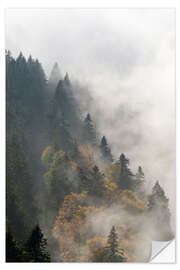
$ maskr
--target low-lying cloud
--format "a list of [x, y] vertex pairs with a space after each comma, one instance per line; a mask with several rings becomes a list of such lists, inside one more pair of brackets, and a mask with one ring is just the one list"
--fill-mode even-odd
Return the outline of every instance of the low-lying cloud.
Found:
[[152, 182], [159, 180], [170, 198], [171, 209], [175, 208], [174, 196], [175, 190], [175, 63], [175, 50], [174, 46], [175, 32], [174, 22], [175, 18], [174, 9], [118, 9], [114, 10], [76, 9], [52, 9], [22, 10], [8, 9], [6, 13], [6, 48], [11, 50], [14, 56], [21, 51], [27, 56], [31, 54], [42, 62], [48, 77], [54, 62], [58, 62], [63, 74], [68, 71], [71, 78], [87, 85], [90, 91], [94, 101], [89, 103], [89, 108], [96, 122], [98, 130], [106, 136], [116, 158], [124, 151], [130, 159], [133, 170], [140, 164], [143, 168], [147, 179]]

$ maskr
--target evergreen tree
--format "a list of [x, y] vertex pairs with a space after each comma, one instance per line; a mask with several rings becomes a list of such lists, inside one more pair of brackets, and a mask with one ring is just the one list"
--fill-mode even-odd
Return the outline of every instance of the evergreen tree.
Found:
[[113, 226], [108, 236], [107, 245], [103, 247], [99, 248], [95, 250], [93, 256], [92, 261], [97, 262], [126, 262], [127, 260], [126, 255], [125, 257], [124, 251], [123, 249], [119, 249], [118, 244], [118, 236], [116, 232], [115, 227]]
[[156, 182], [152, 189], [152, 192], [148, 199], [148, 205], [149, 215], [152, 225], [152, 236], [154, 240], [164, 241], [172, 239], [173, 235], [171, 227], [171, 216], [169, 208], [169, 199], [167, 198], [163, 189], [160, 185], [158, 181], [156, 181]]
[[70, 164], [71, 160], [69, 154], [61, 150], [59, 150], [53, 154], [51, 159], [49, 162], [48, 166], [48, 170], [45, 175], [46, 187], [46, 211], [45, 216], [46, 220], [46, 224], [50, 228], [52, 225], [56, 216], [57, 216], [59, 208], [64, 200], [64, 196], [70, 193], [71, 192], [77, 191], [77, 183], [75, 182], [76, 178], [75, 177], [77, 176], [72, 177], [73, 173], [70, 167]]
[[[97, 198], [101, 200], [103, 198], [105, 189], [104, 180], [104, 175], [100, 172], [99, 168], [95, 165], [90, 175], [90, 183], [88, 192], [89, 194], [90, 195]], [[96, 205], [96, 200], [95, 203]]]
[[60, 114], [60, 112], [54, 119], [51, 124], [52, 127], [51, 134], [52, 141], [54, 142], [54, 147], [55, 151], [58, 151], [60, 149], [67, 152], [73, 149], [73, 139], [71, 135], [69, 130], [70, 128], [70, 126], [67, 120], [65, 119], [64, 114]]
[[108, 247], [107, 247], [109, 251], [108, 261], [111, 262], [125, 262], [127, 261], [125, 255], [124, 256], [124, 251], [123, 249], [119, 249], [118, 246], [118, 236], [117, 234], [114, 226], [112, 226], [112, 228], [108, 237], [108, 242], [107, 240]]
[[6, 159], [7, 163], [6, 170], [6, 214], [8, 221], [10, 227], [13, 234], [17, 240], [23, 240], [26, 236], [28, 232], [33, 224], [34, 219], [36, 218], [37, 210], [35, 206], [33, 198], [33, 194], [35, 194], [35, 189], [34, 184], [32, 180], [32, 176], [28, 164], [28, 159], [26, 154], [25, 154], [23, 142], [16, 134], [8, 135], [7, 140]]
[[113, 257], [114, 256], [115, 256], [118, 251], [118, 236], [117, 234], [114, 226], [112, 226], [112, 228], [108, 237], [108, 241], [107, 242], [109, 246], [110, 251]]
[[88, 176], [88, 173], [86, 169], [85, 171], [85, 168], [78, 167], [78, 173], [79, 185], [78, 183], [79, 191], [80, 193], [84, 191], [89, 191], [91, 182]]
[[50, 91], [55, 91], [56, 88], [59, 81], [60, 80], [62, 80], [62, 77], [57, 61], [54, 65], [50, 75], [48, 84]]
[[150, 211], [152, 210], [160, 203], [167, 205], [168, 205], [168, 203], [169, 199], [165, 196], [165, 193], [163, 189], [160, 185], [158, 181], [156, 181], [156, 183], [154, 185], [152, 189], [152, 193], [149, 197], [148, 203], [148, 207]]
[[107, 143], [107, 141], [104, 135], [101, 140], [101, 144], [100, 147], [103, 159], [107, 162], [113, 162], [113, 158], [111, 152], [111, 151]]
[[70, 81], [68, 74], [67, 73], [64, 79], [65, 80], [60, 80], [57, 86], [54, 97], [52, 103], [52, 107], [51, 111], [53, 112], [49, 115], [51, 115], [51, 119], [55, 119], [60, 116], [58, 115], [63, 115], [64, 119], [69, 123], [69, 130], [72, 137], [77, 138], [80, 136], [82, 127], [81, 126], [81, 122], [79, 118], [79, 108], [77, 103], [74, 97], [73, 91], [73, 87]]
[[120, 189], [131, 189], [129, 190], [133, 189], [133, 175], [130, 169], [129, 168], [129, 161], [125, 156], [123, 153], [120, 156], [119, 163], [120, 161], [120, 177], [118, 181], [118, 185]]
[[139, 165], [138, 170], [135, 176], [134, 183], [134, 191], [137, 192], [138, 196], [143, 199], [145, 195], [145, 176], [141, 166], [140, 167]]
[[64, 79], [64, 81], [66, 85], [67, 86], [71, 86], [71, 84], [68, 73], [66, 72]]
[[50, 256], [47, 251], [46, 248], [47, 244], [47, 240], [44, 237], [38, 224], [37, 226], [33, 229], [31, 234], [25, 246], [26, 247], [26, 251], [28, 252], [30, 256], [30, 260], [33, 262], [50, 262]]
[[85, 143], [91, 144], [94, 145], [96, 144], [96, 134], [93, 122], [89, 113], [88, 113], [85, 119], [84, 120], [84, 129], [83, 136]]
[[[6, 151], [6, 164], [7, 162], [6, 171], [6, 215], [13, 234], [17, 240], [23, 240], [30, 229], [32, 225], [37, 212], [34, 206], [33, 196], [35, 191], [33, 182], [32, 171], [30, 167], [30, 160], [32, 160], [28, 147], [31, 143], [28, 137], [27, 126], [30, 108], [27, 105], [26, 100], [26, 94], [28, 97], [29, 78], [30, 72], [25, 59], [21, 52], [16, 60], [12, 57], [9, 51], [6, 54], [6, 142], [7, 146]], [[29, 201], [33, 202], [30, 205]], [[33, 148], [31, 144], [31, 149]]]
[[136, 179], [140, 181], [139, 182], [140, 184], [144, 182], [144, 173], [141, 166], [139, 166], [138, 169], [136, 176]]

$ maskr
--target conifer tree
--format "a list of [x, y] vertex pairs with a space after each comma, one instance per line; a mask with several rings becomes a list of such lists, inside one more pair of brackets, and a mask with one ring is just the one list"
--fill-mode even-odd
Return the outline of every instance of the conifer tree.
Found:
[[83, 169], [85, 168], [78, 167], [78, 173], [79, 183], [78, 188], [79, 186], [79, 191], [80, 193], [84, 191], [89, 191], [91, 182], [88, 176], [88, 174], [87, 170]]
[[55, 91], [56, 88], [59, 81], [60, 79], [61, 81], [62, 77], [57, 61], [54, 65], [49, 78], [49, 82], [48, 83], [50, 89], [51, 87], [50, 91]]
[[124, 253], [124, 250], [119, 248], [118, 245], [118, 236], [116, 232], [114, 225], [111, 230], [109, 236], [108, 234], [107, 244], [106, 246], [99, 248], [95, 250], [93, 256], [92, 261], [97, 262], [126, 262], [127, 260], [127, 259]]
[[108, 241], [107, 242], [109, 246], [110, 251], [113, 257], [114, 256], [115, 256], [118, 251], [118, 236], [117, 234], [114, 226], [112, 226], [112, 228], [108, 237]]
[[145, 194], [145, 176], [141, 166], [140, 167], [139, 165], [138, 170], [135, 176], [134, 183], [134, 191], [138, 193], [136, 194], [140, 195], [138, 196], [143, 199]]
[[94, 196], [100, 199], [102, 199], [104, 195], [105, 188], [104, 181], [104, 175], [100, 172], [99, 168], [95, 165], [92, 170], [90, 177], [89, 194], [92, 196]]
[[160, 186], [159, 181], [155, 181], [157, 182], [155, 183], [152, 189], [152, 193], [149, 197], [148, 203], [148, 207], [150, 211], [154, 209], [156, 207], [157, 207], [160, 202], [166, 205], [168, 205], [168, 203], [169, 199], [165, 196], [165, 193], [162, 187]]
[[107, 143], [106, 137], [104, 135], [101, 140], [101, 142], [100, 147], [103, 159], [107, 162], [113, 162], [113, 158], [111, 152], [111, 151]]
[[93, 122], [89, 113], [88, 113], [85, 119], [84, 120], [84, 130], [83, 135], [85, 143], [92, 144], [92, 145], [96, 144], [96, 134]]
[[52, 141], [54, 141], [55, 151], [57, 151], [60, 149], [62, 149], [64, 151], [68, 151], [72, 149], [73, 145], [73, 140], [69, 130], [70, 126], [69, 122], [65, 119], [63, 112], [62, 114], [57, 116], [53, 121], [51, 124], [53, 127], [52, 131], [51, 132]]
[[26, 251], [28, 252], [30, 256], [30, 260], [33, 262], [50, 262], [50, 256], [46, 249], [47, 244], [47, 240], [44, 237], [39, 225], [35, 225], [37, 226], [33, 229], [31, 234], [25, 246], [26, 247]]
[[152, 192], [148, 199], [148, 205], [149, 215], [152, 225], [152, 236], [154, 240], [160, 240], [164, 241], [172, 239], [173, 235], [171, 227], [171, 216], [169, 208], [169, 199], [167, 198], [163, 189], [160, 185], [158, 181], [156, 181], [156, 182], [152, 189]]
[[37, 212], [37, 208], [34, 201], [35, 193], [39, 187], [39, 182], [40, 177], [39, 158], [41, 151], [41, 145], [44, 139], [42, 130], [44, 121], [44, 100], [46, 97], [46, 93], [45, 89], [46, 85], [45, 76], [39, 62], [34, 60], [30, 55], [27, 62], [21, 52], [16, 60], [11, 56], [10, 52], [7, 52], [6, 59], [6, 102], [7, 106], [6, 115], [7, 126], [6, 124], [7, 153], [6, 157], [7, 161], [6, 188], [7, 186], [7, 205], [6, 203], [7, 216], [13, 234], [17, 240], [24, 240], [28, 231], [34, 224], [34, 220]]
[[126, 258], [124, 254], [124, 250], [123, 249], [119, 249], [118, 246], [118, 236], [115, 229], [115, 226], [112, 226], [112, 228], [108, 237], [107, 243], [108, 245], [109, 254], [108, 259], [109, 262], [125, 262], [126, 260]]
[[67, 73], [64, 79], [65, 80], [60, 80], [56, 88], [55, 93], [52, 104], [52, 115], [51, 119], [56, 119], [59, 115], [63, 115], [64, 119], [69, 122], [69, 129], [70, 133], [75, 139], [80, 137], [79, 136], [80, 132], [82, 123], [79, 119], [79, 108], [76, 100], [74, 97], [73, 91], [73, 87], [70, 81], [68, 74]]
[[70, 86], [71, 84], [68, 73], [66, 71], [66, 74], [64, 78], [64, 81], [67, 86]]
[[129, 161], [125, 156], [123, 153], [120, 156], [119, 163], [120, 161], [120, 179], [119, 177], [118, 185], [120, 189], [131, 189], [129, 190], [133, 189], [133, 175], [130, 169], [129, 168]]

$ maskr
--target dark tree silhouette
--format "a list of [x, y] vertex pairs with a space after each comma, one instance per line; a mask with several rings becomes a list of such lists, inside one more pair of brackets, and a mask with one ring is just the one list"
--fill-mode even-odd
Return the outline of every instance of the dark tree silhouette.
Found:
[[101, 140], [101, 142], [100, 147], [103, 159], [107, 162], [113, 162], [113, 158], [111, 152], [111, 151], [107, 143], [106, 137], [104, 135]]
[[30, 256], [30, 260], [33, 262], [50, 262], [50, 256], [46, 249], [47, 244], [47, 240], [44, 237], [39, 225], [35, 225], [37, 226], [33, 229], [31, 234], [25, 245], [26, 249]]
[[60, 79], [61, 81], [62, 77], [57, 61], [54, 65], [49, 78], [48, 85], [50, 91], [53, 92], [54, 92], [56, 88], [59, 81]]
[[74, 97], [73, 90], [73, 86], [71, 82], [67, 73], [64, 79], [65, 80], [60, 80], [57, 85], [54, 96], [52, 102], [50, 112], [51, 110], [50, 115], [51, 121], [56, 121], [59, 117], [63, 116], [65, 120], [69, 123], [69, 130], [72, 137], [73, 135], [74, 139], [79, 138], [81, 131], [81, 126], [82, 124], [79, 118], [79, 108], [76, 100]]
[[109, 248], [111, 252], [112, 256], [115, 256], [118, 251], [118, 236], [116, 232], [115, 227], [113, 226], [108, 237], [108, 241], [107, 242], [109, 246]]
[[85, 170], [85, 168], [78, 167], [78, 173], [79, 183], [78, 188], [79, 186], [79, 191], [80, 193], [84, 191], [89, 191], [91, 182], [88, 174], [87, 170]]
[[104, 181], [104, 175], [100, 172], [99, 168], [95, 165], [93, 168], [93, 169], [90, 176], [89, 194], [90, 195], [99, 199], [102, 199], [104, 195], [105, 188]]
[[89, 113], [88, 113], [84, 121], [84, 129], [83, 136], [85, 143], [92, 144], [94, 144], [95, 146], [96, 142], [96, 134], [93, 122]]
[[129, 161], [125, 156], [123, 153], [120, 156], [119, 163], [120, 161], [120, 176], [118, 182], [118, 184], [119, 188], [125, 190], [123, 189], [128, 189], [132, 190], [133, 188], [133, 175], [128, 165], [129, 165]]
[[141, 166], [140, 167], [139, 165], [138, 170], [135, 176], [134, 183], [134, 188], [133, 188], [134, 190], [138, 195], [141, 199], [144, 199], [146, 193], [145, 190], [145, 176]]

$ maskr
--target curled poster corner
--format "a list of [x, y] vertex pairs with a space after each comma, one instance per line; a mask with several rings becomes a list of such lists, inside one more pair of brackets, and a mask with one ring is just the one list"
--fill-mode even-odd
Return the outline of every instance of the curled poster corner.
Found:
[[168, 241], [152, 241], [152, 250], [150, 262], [153, 263], [175, 263], [175, 239]]

